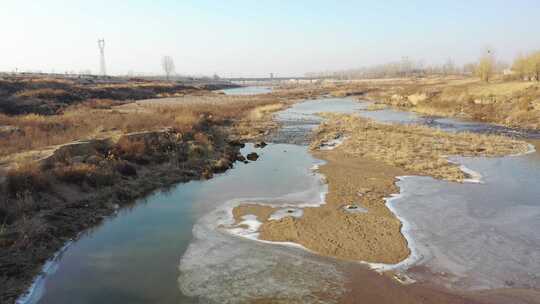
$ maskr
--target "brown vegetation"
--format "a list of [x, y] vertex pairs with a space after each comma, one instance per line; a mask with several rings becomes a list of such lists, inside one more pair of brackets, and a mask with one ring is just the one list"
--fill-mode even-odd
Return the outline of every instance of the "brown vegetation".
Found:
[[105, 137], [117, 134], [172, 128], [179, 131], [187, 131], [199, 123], [214, 124], [230, 124], [240, 120], [245, 117], [250, 121], [261, 119], [265, 115], [282, 107], [282, 103], [276, 102], [273, 97], [260, 98], [238, 97], [230, 97], [219, 95], [204, 97], [187, 97], [174, 99], [156, 100], [110, 108], [110, 102], [106, 100], [94, 100], [81, 104], [69, 107], [60, 115], [45, 115], [31, 114], [15, 116], [0, 115], [0, 125], [10, 126], [18, 131], [5, 134], [0, 133], [0, 157], [20, 152], [66, 143], [76, 140]]
[[[47, 191], [47, 189], [50, 185], [50, 180], [42, 173], [42, 169], [39, 164], [33, 163], [26, 163], [17, 166], [17, 167], [9, 171], [6, 178], [5, 187], [7, 196], [15, 198], [19, 198], [24, 195]], [[8, 212], [4, 209], [4, 213]]]
[[534, 82], [528, 82], [493, 80], [489, 83], [482, 82], [474, 78], [428, 78], [417, 80], [395, 80], [387, 83], [371, 82], [356, 83], [348, 85], [355, 88], [363, 88], [368, 92], [364, 97], [379, 103], [394, 106], [428, 115], [459, 117], [473, 120], [498, 124], [516, 128], [540, 130], [540, 85]]
[[0, 267], [1, 302], [13, 302], [39, 270], [40, 265], [69, 239], [76, 237], [77, 233], [100, 222], [103, 217], [111, 214], [120, 206], [127, 204], [155, 189], [188, 180], [209, 178], [232, 167], [233, 161], [245, 158], [238, 153], [241, 144], [235, 139], [261, 135], [276, 124], [269, 124], [271, 113], [282, 108], [285, 103], [277, 101], [275, 96], [255, 97], [248, 96], [236, 97], [208, 93], [206, 96], [188, 96], [179, 98], [148, 100], [142, 102], [122, 104], [105, 99], [92, 100], [67, 107], [60, 113], [53, 115], [28, 114], [15, 116], [0, 114], [0, 125], [9, 126], [0, 130]]
[[467, 156], [499, 156], [527, 152], [529, 147], [526, 142], [514, 140], [507, 137], [495, 135], [485, 135], [465, 132], [451, 133], [423, 126], [411, 125], [395, 125], [378, 123], [371, 120], [352, 115], [324, 114], [329, 119], [319, 127], [314, 141], [311, 147], [315, 149], [327, 142], [340, 137], [348, 138], [339, 149], [345, 152], [360, 157], [365, 157], [404, 169], [408, 174], [432, 176], [436, 178], [454, 181], [462, 181], [466, 176], [457, 165], [448, 162], [447, 157], [452, 155]]
[[41, 78], [28, 78], [13, 77], [0, 80], [0, 113], [12, 115], [34, 113], [46, 115], [56, 114], [71, 105], [94, 99], [106, 99], [118, 101], [135, 100], [182, 94], [207, 94], [209, 90], [227, 87], [227, 84], [219, 85], [187, 85], [179, 83], [152, 81], [129, 81], [122, 79], [112, 79], [107, 82], [103, 80], [95, 83], [92, 79], [63, 79]]
[[522, 80], [533, 80], [540, 81], [540, 51], [536, 51], [524, 56], [518, 56], [515, 60], [513, 64], [512, 69], [517, 77], [516, 78]]

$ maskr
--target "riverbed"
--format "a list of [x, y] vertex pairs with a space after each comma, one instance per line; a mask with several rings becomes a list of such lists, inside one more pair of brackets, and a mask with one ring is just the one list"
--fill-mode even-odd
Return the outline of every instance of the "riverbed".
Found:
[[247, 86], [243, 87], [235, 88], [220, 90], [226, 95], [253, 95], [270, 93], [272, 92], [272, 88], [271, 87], [263, 86]]
[[[30, 296], [24, 299], [26, 303], [197, 303], [200, 299], [217, 303], [232, 303], [261, 298], [293, 299], [307, 303], [320, 301], [323, 293], [325, 302], [337, 302], [346, 290], [346, 279], [339, 261], [318, 256], [291, 244], [272, 244], [256, 241], [254, 235], [234, 233], [223, 227], [232, 222], [231, 208], [245, 201], [291, 208], [324, 203], [324, 194], [327, 190], [322, 176], [313, 171], [314, 166], [322, 164], [308, 152], [309, 132], [322, 121], [315, 113], [324, 112], [354, 113], [388, 123], [426, 123], [450, 131], [496, 132], [491, 126], [449, 119], [425, 119], [410, 113], [393, 110], [365, 111], [367, 104], [343, 98], [331, 98], [299, 103], [277, 114], [276, 119], [284, 125], [274, 136], [273, 143], [260, 150], [249, 145], [241, 151], [245, 154], [254, 151], [260, 154], [259, 160], [248, 164], [236, 163], [235, 168], [208, 181], [189, 182], [155, 193], [82, 235], [60, 254]], [[424, 177], [404, 177], [398, 183], [401, 195], [391, 200], [390, 206], [406, 224], [415, 261], [402, 267], [414, 279], [434, 280], [443, 285], [461, 290], [507, 287], [540, 288], [540, 282], [536, 274], [540, 272], [540, 199], [540, 153], [533, 152], [525, 155], [496, 158], [457, 158], [453, 159], [480, 175], [480, 183], [451, 183]], [[502, 133], [515, 131], [504, 129]]]

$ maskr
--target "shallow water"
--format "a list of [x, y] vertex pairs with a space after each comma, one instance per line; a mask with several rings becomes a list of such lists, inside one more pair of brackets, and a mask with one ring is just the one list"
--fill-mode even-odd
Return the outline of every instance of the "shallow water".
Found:
[[227, 95], [251, 95], [264, 94], [272, 92], [272, 88], [270, 87], [256, 86], [246, 86], [248, 87], [243, 87], [227, 89], [221, 90], [221, 91]]
[[[237, 163], [233, 169], [208, 181], [198, 181], [178, 185], [165, 192], [156, 192], [130, 209], [90, 231], [68, 247], [37, 290], [30, 303], [193, 303], [197, 302], [230, 303], [261, 297], [275, 296], [315, 303], [319, 291], [338, 298], [343, 291], [343, 277], [332, 260], [319, 257], [294, 246], [267, 244], [229, 233], [222, 226], [231, 223], [231, 207], [243, 201], [285, 206], [294, 210], [297, 205], [320, 203], [326, 187], [310, 168], [320, 163], [309, 154], [305, 145], [272, 144], [256, 151], [261, 155], [258, 161], [247, 164]], [[465, 289], [508, 286], [539, 288], [538, 278], [533, 275], [540, 272], [540, 237], [537, 232], [540, 228], [540, 154], [536, 152], [528, 155], [500, 158], [460, 158], [456, 160], [482, 175], [482, 184], [461, 184], [438, 181], [427, 177], [408, 177], [399, 182], [403, 196], [391, 200], [390, 206], [407, 222], [415, 253], [422, 258], [418, 262], [438, 275], [412, 271], [412, 276], [441, 282], [451, 286]], [[309, 132], [322, 121], [315, 114], [321, 112], [355, 113], [382, 121], [398, 123], [434, 123], [412, 114], [393, 110], [363, 111], [366, 105], [348, 99], [337, 98], [297, 104], [276, 116], [285, 125], [276, 135], [274, 142], [306, 143]], [[444, 119], [445, 128], [453, 131], [490, 129], [489, 126]], [[255, 149], [249, 145], [243, 150], [244, 154]]]
[[343, 114], [352, 113], [356, 113], [367, 105], [356, 102], [351, 99], [337, 98], [329, 98], [327, 99], [311, 100], [301, 103], [295, 104], [287, 110], [280, 112], [275, 115], [275, 120], [281, 123], [282, 127], [273, 135], [272, 142], [281, 142], [292, 143], [302, 145], [307, 145], [310, 141], [310, 133], [324, 120], [316, 114], [324, 112], [343, 113]]
[[[205, 295], [205, 299], [221, 303], [256, 296], [278, 295], [299, 298], [308, 302], [315, 299], [312, 294], [324, 287], [337, 293], [340, 289], [341, 276], [332, 264], [302, 250], [285, 246], [270, 245], [247, 240], [220, 230], [218, 226], [230, 220], [230, 200], [241, 199], [276, 204], [319, 204], [326, 185], [310, 168], [321, 163], [309, 155], [306, 147], [286, 144], [273, 144], [262, 149], [254, 149], [251, 145], [242, 150], [244, 154], [256, 150], [261, 156], [258, 161], [247, 164], [237, 163], [234, 169], [207, 181], [198, 181], [177, 185], [167, 192], [157, 192], [138, 204], [133, 209], [121, 211], [119, 215], [84, 235], [64, 252], [56, 265], [56, 271], [47, 276], [43, 285], [37, 288], [43, 290], [43, 295], [36, 293], [29, 303], [73, 303], [75, 298], [77, 303], [184, 303], [197, 302], [192, 296]], [[186, 250], [181, 264], [179, 276], [178, 263]]]
[[417, 251], [421, 257], [420, 264], [428, 267], [435, 275], [423, 273], [412, 273], [418, 277], [437, 281], [450, 287], [469, 289], [500, 288], [505, 287], [532, 288], [540, 288], [540, 217], [540, 154], [536, 152], [528, 155], [497, 158], [458, 158], [459, 162], [482, 175], [482, 184], [462, 184], [440, 181], [427, 177], [406, 177], [397, 184], [401, 187], [402, 196], [392, 202], [395, 210], [411, 224], [410, 233], [415, 240]]

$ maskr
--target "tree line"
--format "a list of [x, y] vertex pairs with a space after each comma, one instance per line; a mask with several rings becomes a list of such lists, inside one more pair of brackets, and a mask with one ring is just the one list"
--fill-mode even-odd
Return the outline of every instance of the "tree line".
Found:
[[540, 81], [540, 51], [535, 51], [525, 55], [520, 55], [515, 59], [513, 64], [512, 69], [516, 76], [518, 78], [522, 80], [527, 80], [531, 81], [533, 80]]
[[477, 61], [459, 65], [455, 64], [452, 59], [448, 59], [444, 64], [434, 65], [426, 65], [420, 60], [413, 60], [407, 57], [403, 57], [400, 61], [393, 62], [371, 66], [337, 71], [306, 73], [306, 77], [329, 78], [340, 79], [344, 80], [351, 79], [385, 78], [404, 77], [418, 77], [432, 75], [467, 75], [476, 76], [484, 81], [489, 82], [496, 74], [502, 74], [506, 78], [518, 80], [533, 81], [533, 80], [540, 81], [540, 51], [532, 52], [526, 55], [521, 55], [517, 57], [511, 65], [503, 61], [497, 60], [495, 53], [492, 49], [485, 49]]

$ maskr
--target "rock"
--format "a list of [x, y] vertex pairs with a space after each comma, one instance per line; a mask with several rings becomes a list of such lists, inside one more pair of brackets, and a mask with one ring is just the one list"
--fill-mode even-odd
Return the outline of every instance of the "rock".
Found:
[[230, 142], [229, 140], [229, 145], [236, 147], [244, 148], [245, 146], [245, 144], [240, 142], [241, 141], [235, 140], [231, 140]]
[[213, 172], [207, 168], [202, 172], [202, 177], [205, 179], [211, 179], [213, 176]]
[[259, 155], [257, 153], [253, 152], [251, 153], [250, 153], [245, 157], [249, 160], [252, 161], [256, 161], [259, 157]]
[[364, 213], [368, 212], [368, 210], [356, 204], [352, 203], [351, 204], [343, 206], [343, 210], [349, 213]]
[[212, 168], [214, 173], [220, 173], [224, 172], [228, 169], [231, 168], [231, 163], [229, 159], [225, 158], [222, 158], [220, 159], [214, 163], [213, 168]]
[[241, 154], [239, 153], [234, 157], [236, 157], [235, 160], [243, 162], [246, 162], [246, 158]]
[[268, 143], [266, 143], [263, 141], [257, 143], [253, 146], [256, 148], [263, 148], [268, 145], [266, 144]]

